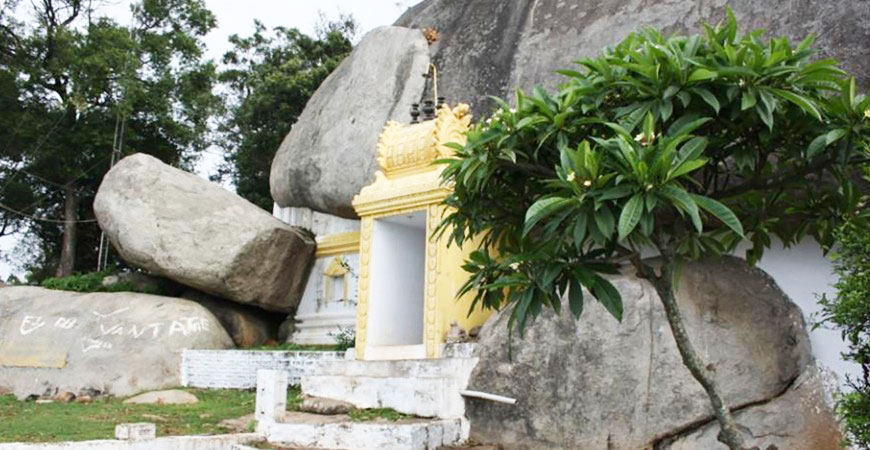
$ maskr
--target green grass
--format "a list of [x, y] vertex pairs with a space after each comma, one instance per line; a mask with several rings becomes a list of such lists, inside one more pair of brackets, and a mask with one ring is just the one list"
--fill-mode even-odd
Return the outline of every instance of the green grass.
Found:
[[351, 421], [358, 422], [362, 422], [369, 421], [380, 418], [386, 419], [392, 421], [408, 418], [412, 416], [398, 412], [391, 408], [374, 408], [370, 409], [354, 409], [348, 412]]
[[[38, 404], [34, 402], [20, 402], [10, 395], [0, 396], [0, 442], [40, 442], [73, 441], [100, 439], [113, 439], [115, 425], [120, 423], [141, 422], [156, 422], [158, 436], [210, 434], [220, 434], [228, 431], [217, 425], [220, 421], [249, 414], [254, 411], [255, 395], [253, 391], [183, 389], [197, 396], [200, 402], [190, 405], [140, 405], [124, 404], [122, 398], [96, 398], [92, 404], [62, 403]], [[295, 402], [299, 392], [290, 390]], [[291, 395], [287, 395], [289, 404]]]
[[[223, 434], [229, 431], [218, 425], [222, 420], [237, 418], [254, 412], [255, 392], [228, 389], [216, 390], [182, 388], [198, 397], [199, 402], [191, 405], [136, 405], [123, 403], [124, 398], [98, 397], [90, 404], [62, 403], [37, 404], [32, 401], [17, 401], [13, 395], [0, 395], [0, 442], [47, 442], [113, 439], [115, 425], [120, 423], [143, 422], [156, 423], [158, 436]], [[393, 421], [411, 417], [389, 408], [351, 410], [348, 415], [352, 421], [361, 422], [382, 418]], [[299, 386], [288, 386], [287, 411], [297, 411], [302, 400]]]

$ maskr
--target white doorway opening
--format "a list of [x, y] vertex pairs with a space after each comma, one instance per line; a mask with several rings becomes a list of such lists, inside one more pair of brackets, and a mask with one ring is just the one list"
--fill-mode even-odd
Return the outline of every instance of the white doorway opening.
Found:
[[425, 358], [424, 333], [425, 267], [426, 237], [426, 211], [419, 211], [411, 213], [375, 219], [373, 223], [370, 268], [371, 274], [365, 359], [402, 359]]

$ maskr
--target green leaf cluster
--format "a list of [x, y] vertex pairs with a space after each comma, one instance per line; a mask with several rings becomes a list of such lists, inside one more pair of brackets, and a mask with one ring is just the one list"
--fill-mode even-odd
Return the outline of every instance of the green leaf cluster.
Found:
[[849, 350], [843, 354], [844, 359], [858, 365], [861, 375], [857, 378], [846, 377], [853, 391], [844, 395], [837, 401], [837, 411], [844, 425], [850, 444], [863, 448], [870, 446], [870, 228], [863, 220], [850, 220], [838, 228], [835, 233], [837, 243], [832, 256], [835, 263], [834, 270], [839, 279], [834, 286], [837, 292], [834, 297], [823, 296], [819, 303], [822, 308], [817, 326], [824, 326], [839, 330]]
[[[55, 0], [28, 3], [13, 1], [0, 4], [0, 142], [0, 202], [7, 207], [0, 209], [0, 234], [27, 231], [35, 247], [13, 255], [35, 280], [53, 272], [62, 251], [62, 235], [67, 232], [78, 245], [67, 256], [75, 260], [79, 269], [96, 266], [100, 232], [94, 220], [92, 201], [101, 179], [109, 168], [113, 147], [122, 148], [122, 156], [137, 152], [149, 153], [170, 164], [190, 168], [202, 150], [208, 146], [209, 119], [220, 109], [220, 99], [211, 92], [216, 76], [215, 64], [202, 59], [204, 45], [201, 39], [217, 22], [202, 0], [140, 0], [131, 2], [132, 24], [120, 24], [105, 15], [98, 2], [79, 0]], [[64, 202], [73, 199], [75, 220], [86, 221], [65, 231], [60, 223], [66, 214]], [[122, 122], [123, 138], [114, 140]]]
[[662, 256], [671, 276], [678, 276], [682, 261], [733, 252], [740, 242], [749, 241], [748, 260], [755, 263], [776, 238], [788, 246], [809, 235], [828, 246], [834, 226], [843, 214], [856, 214], [863, 194], [853, 172], [867, 160], [870, 143], [870, 98], [857, 93], [855, 82], [831, 60], [814, 58], [812, 35], [795, 45], [784, 38], [764, 39], [761, 31], [738, 35], [736, 20], [730, 12], [724, 24], [705, 26], [701, 35], [666, 37], [651, 28], [634, 34], [593, 58], [578, 61], [579, 69], [559, 71], [568, 78], [556, 93], [537, 88], [530, 93], [518, 91], [513, 106], [497, 98], [498, 109], [467, 132], [467, 144], [456, 147], [456, 158], [444, 160], [443, 180], [454, 189], [445, 203], [453, 208], [440, 227], [456, 243], [479, 238], [482, 247], [464, 265], [471, 275], [461, 293], [474, 292], [476, 306], [495, 308], [512, 305], [511, 324], [521, 329], [546, 306], [558, 311], [564, 295], [576, 317], [583, 311], [584, 289], [619, 320], [623, 311], [619, 294], [602, 274], [615, 273], [619, 262], [631, 261], [646, 278], [655, 279], [653, 268], [641, 261], [642, 254]]

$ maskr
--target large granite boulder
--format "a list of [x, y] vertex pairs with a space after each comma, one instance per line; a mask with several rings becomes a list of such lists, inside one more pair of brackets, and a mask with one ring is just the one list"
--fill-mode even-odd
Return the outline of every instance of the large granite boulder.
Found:
[[268, 340], [276, 340], [278, 336], [278, 329], [282, 322], [286, 319], [286, 315], [268, 312], [261, 309], [240, 304], [215, 297], [196, 290], [188, 290], [181, 294], [181, 297], [195, 302], [209, 310], [217, 319], [238, 347], [248, 348], [264, 344]]
[[[471, 437], [479, 441], [504, 444], [505, 448], [558, 448], [621, 449], [638, 448], [713, 449], [716, 433], [707, 396], [683, 365], [657, 295], [651, 285], [629, 274], [611, 278], [623, 297], [625, 314], [620, 324], [591, 299], [578, 322], [567, 313], [557, 316], [547, 311], [527, 328], [524, 338], [507, 339], [507, 313], [494, 315], [482, 329], [478, 351], [480, 359], [467, 388], [517, 398], [515, 407], [473, 399], [467, 400], [467, 414], [472, 424]], [[686, 265], [677, 297], [693, 344], [705, 362], [713, 366], [728, 404], [739, 409], [738, 423], [752, 432], [762, 449], [773, 443], [784, 449], [837, 449], [839, 436], [831, 411], [818, 393], [822, 392], [801, 312], [767, 275], [736, 258], [724, 258], [718, 261]], [[771, 429], [790, 420], [795, 425], [770, 433]]]
[[95, 199], [94, 210], [100, 225], [124, 260], [130, 264], [216, 296], [278, 312], [292, 312], [302, 295], [313, 258], [315, 241], [301, 230], [287, 225], [251, 203], [221, 187], [195, 175], [172, 167], [149, 155], [135, 154], [123, 159], [105, 175]]
[[555, 70], [576, 68], [573, 62], [585, 56], [593, 56], [603, 48], [617, 43], [630, 33], [648, 25], [667, 32], [698, 32], [702, 21], [713, 23], [724, 19], [726, 4], [732, 7], [744, 32], [761, 28], [773, 36], [787, 36], [795, 43], [811, 33], [819, 35], [816, 45], [825, 56], [840, 59], [845, 68], [856, 75], [865, 87], [870, 84], [870, 2], [858, 0], [832, 2], [821, 0], [715, 0], [700, 2], [693, 0], [675, 0], [664, 2], [647, 2], [635, 0], [596, 0], [581, 2], [558, 0], [518, 0], [509, 2], [444, 0], [426, 0], [409, 9], [395, 25], [412, 28], [432, 27], [439, 32], [439, 40], [431, 48], [433, 62], [444, 75], [439, 80], [439, 91], [451, 101], [469, 102], [476, 117], [487, 114], [492, 106], [488, 96], [512, 97], [516, 88], [527, 90], [538, 84], [551, 89], [564, 79]]
[[388, 120], [409, 121], [410, 104], [420, 101], [429, 64], [427, 41], [419, 30], [396, 27], [380, 27], [368, 33], [345, 60], [327, 78], [316, 91], [278, 150], [272, 164], [270, 182], [272, 197], [280, 206], [304, 206], [320, 211], [348, 218], [356, 218], [350, 202], [362, 187], [372, 182], [377, 166], [375, 156], [379, 133]]
[[725, 18], [725, 5], [732, 6], [743, 31], [764, 28], [773, 36], [786, 35], [795, 42], [814, 32], [819, 36], [816, 45], [826, 57], [835, 57], [866, 87], [870, 85], [870, 2], [863, 0], [826, 1], [822, 0], [729, 0], [652, 2], [633, 0], [592, 0], [584, 2], [557, 0], [472, 1], [456, 0], [424, 0], [411, 8], [395, 22], [395, 26], [419, 29], [429, 27], [438, 31], [438, 40], [427, 49], [417, 32], [396, 27], [376, 30], [366, 37], [355, 51], [317, 91], [274, 159], [270, 181], [273, 198], [283, 206], [303, 206], [346, 217], [353, 217], [350, 200], [369, 181], [375, 168], [374, 153], [377, 134], [388, 117], [408, 122], [407, 109], [412, 100], [420, 99], [423, 79], [419, 77], [430, 57], [438, 69], [438, 92], [450, 103], [463, 102], [471, 104], [474, 117], [482, 118], [492, 110], [490, 95], [512, 99], [515, 88], [529, 90], [537, 84], [552, 89], [565, 79], [554, 71], [577, 68], [573, 61], [596, 53], [646, 25], [670, 32], [698, 32], [702, 21], [714, 23]]
[[182, 349], [223, 349], [233, 347], [233, 342], [212, 314], [202, 306], [187, 300], [128, 292], [87, 294], [30, 287], [0, 287], [0, 391], [7, 390], [21, 399], [32, 395], [53, 395], [64, 390], [77, 394], [103, 394], [126, 396], [143, 391], [180, 385], [179, 369]]

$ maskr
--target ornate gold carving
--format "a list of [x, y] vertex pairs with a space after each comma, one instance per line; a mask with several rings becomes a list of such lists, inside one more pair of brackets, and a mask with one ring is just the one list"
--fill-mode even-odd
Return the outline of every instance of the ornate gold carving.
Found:
[[340, 257], [336, 257], [331, 260], [329, 265], [324, 269], [323, 274], [329, 277], [335, 278], [342, 277], [348, 273], [348, 269], [345, 262]]
[[322, 274], [326, 276], [325, 285], [325, 301], [328, 302], [332, 299], [332, 284], [339, 278], [344, 278], [343, 283], [343, 295], [342, 299], [347, 300], [348, 298], [348, 281], [345, 277], [349, 272], [346, 262], [340, 257], [336, 256], [331, 261], [329, 265], [324, 270]]
[[471, 118], [468, 105], [460, 104], [452, 110], [445, 104], [438, 111], [436, 119], [417, 124], [405, 125], [392, 121], [387, 122], [379, 137], [377, 148], [377, 159], [383, 177], [392, 178], [406, 174], [418, 173], [427, 170], [433, 161], [442, 157], [452, 155], [452, 150], [442, 145], [448, 142], [457, 142], [464, 143], [464, 131], [468, 128]]
[[386, 176], [391, 178], [405, 172], [424, 167], [433, 161], [438, 155], [436, 148], [436, 121], [429, 121], [411, 126], [404, 126], [396, 122], [390, 121], [385, 126], [383, 131], [381, 132], [377, 149], [378, 154], [377, 161]]
[[381, 169], [375, 173], [375, 181], [362, 189], [352, 202], [355, 210], [362, 220], [359, 241], [360, 262], [359, 293], [357, 312], [356, 347], [357, 358], [364, 359], [367, 334], [371, 273], [371, 255], [373, 224], [375, 219], [418, 211], [426, 211], [426, 235], [424, 289], [423, 336], [426, 358], [439, 358], [444, 331], [443, 319], [446, 309], [453, 310], [452, 303], [447, 307], [443, 302], [453, 302], [455, 281], [439, 279], [454, 276], [450, 268], [461, 263], [461, 254], [452, 255], [450, 261], [443, 260], [449, 256], [443, 244], [431, 235], [441, 221], [443, 208], [440, 204], [449, 193], [449, 189], [441, 185], [440, 175], [444, 167], [433, 164], [434, 160], [452, 156], [455, 152], [444, 144], [451, 142], [463, 144], [471, 118], [468, 105], [461, 104], [452, 109], [446, 106], [440, 107], [436, 119], [417, 124], [403, 125], [393, 122], [387, 123], [380, 136], [377, 159]]
[[327, 235], [317, 238], [317, 242], [316, 257], [319, 257], [359, 252], [360, 236], [360, 231], [352, 231]]
[[426, 260], [424, 314], [425, 345], [427, 358], [435, 358], [439, 356], [440, 345], [437, 311], [438, 302], [437, 293], [438, 257], [439, 246], [437, 238], [432, 234], [440, 222], [440, 208], [436, 205], [430, 205], [427, 209], [427, 221], [426, 234], [427, 238], [426, 253]]
[[360, 242], [360, 271], [358, 280], [359, 286], [357, 312], [357, 321], [355, 335], [355, 350], [358, 359], [363, 359], [365, 354], [365, 349], [367, 337], [368, 313], [370, 277], [370, 263], [373, 221], [373, 217], [363, 217], [361, 221]]
[[469, 127], [471, 119], [470, 108], [467, 104], [461, 103], [451, 110], [444, 104], [439, 111], [436, 120], [436, 140], [438, 144], [438, 154], [439, 158], [449, 157], [454, 155], [454, 150], [444, 145], [448, 143], [456, 143], [462, 145], [466, 144], [466, 137], [464, 133]]

